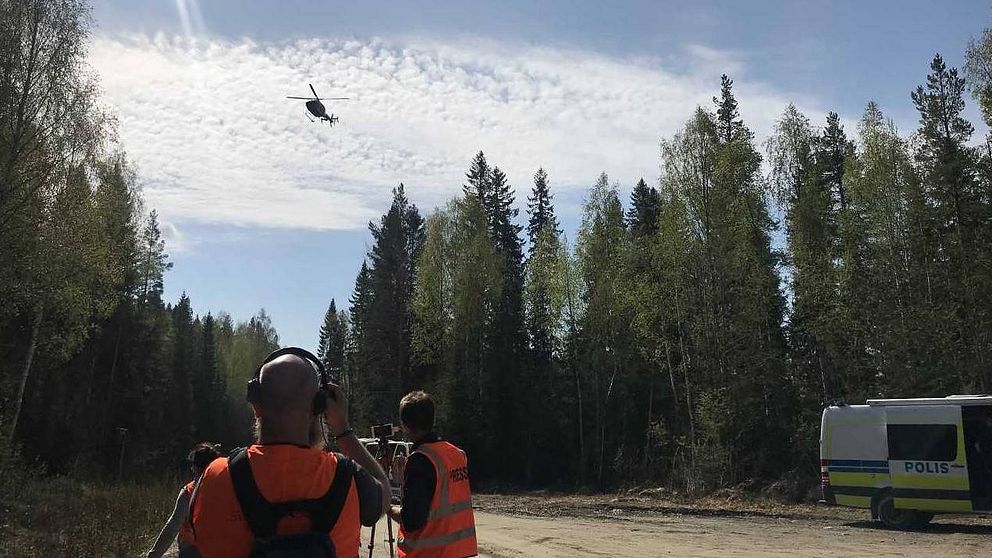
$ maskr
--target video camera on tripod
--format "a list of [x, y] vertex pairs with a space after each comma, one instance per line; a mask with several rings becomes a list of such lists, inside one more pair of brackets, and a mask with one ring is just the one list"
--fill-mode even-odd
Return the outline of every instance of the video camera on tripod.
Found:
[[399, 432], [400, 429], [391, 423], [383, 423], [385, 424], [374, 425], [371, 427], [372, 433], [372, 437], [378, 439], [387, 439]]

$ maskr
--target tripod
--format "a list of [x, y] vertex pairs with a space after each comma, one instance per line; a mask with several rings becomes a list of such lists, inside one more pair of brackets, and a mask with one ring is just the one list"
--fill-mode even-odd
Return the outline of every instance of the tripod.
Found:
[[[388, 438], [380, 436], [375, 458], [377, 462], [385, 469], [388, 478], [389, 473], [392, 468], [392, 455], [389, 449]], [[387, 523], [387, 542], [389, 546], [389, 552], [390, 558], [395, 558], [393, 528], [392, 521], [387, 509], [386, 517]], [[370, 538], [368, 546], [369, 554], [369, 558], [372, 558], [373, 553], [376, 528], [375, 523], [371, 528]]]

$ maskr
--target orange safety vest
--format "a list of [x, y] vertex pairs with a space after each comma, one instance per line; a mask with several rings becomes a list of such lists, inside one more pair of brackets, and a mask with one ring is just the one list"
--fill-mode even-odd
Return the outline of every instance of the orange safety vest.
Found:
[[[201, 479], [191, 514], [197, 548], [205, 558], [249, 556], [255, 538], [245, 520], [233, 486], [228, 459], [217, 459], [209, 466]], [[338, 457], [333, 453], [289, 445], [253, 446], [246, 450], [252, 473], [262, 497], [272, 503], [292, 502], [319, 498], [325, 494], [337, 471]], [[360, 509], [356, 483], [352, 480], [344, 509], [329, 534], [339, 558], [358, 558], [360, 547]], [[310, 519], [307, 514], [292, 514], [279, 521], [277, 532], [281, 534], [304, 533], [310, 531]]]
[[427, 523], [419, 531], [409, 532], [400, 527], [398, 548], [400, 558], [464, 558], [478, 555], [477, 544], [466, 455], [462, 450], [445, 441], [420, 444], [415, 450], [428, 458], [434, 466], [437, 481], [432, 499]]

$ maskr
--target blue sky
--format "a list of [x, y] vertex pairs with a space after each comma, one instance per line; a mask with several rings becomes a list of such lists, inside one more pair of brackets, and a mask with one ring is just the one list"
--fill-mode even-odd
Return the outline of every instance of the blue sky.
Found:
[[[265, 306], [285, 343], [314, 347], [320, 321], [332, 296], [344, 308], [370, 238], [364, 224], [387, 208], [391, 189], [401, 181], [425, 214], [459, 192], [465, 167], [479, 148], [506, 171], [522, 202], [537, 165], [548, 169], [565, 229], [574, 234], [583, 193], [603, 169], [627, 192], [635, 179], [658, 180], [657, 142], [675, 132], [693, 108], [717, 92], [720, 72], [732, 74], [744, 117], [761, 140], [790, 101], [818, 124], [828, 109], [837, 111], [851, 125], [871, 98], [908, 134], [916, 125], [909, 91], [922, 81], [935, 51], [959, 67], [967, 41], [992, 21], [992, 5], [984, 2], [784, 2], [573, 2], [529, 1], [491, 2], [144, 1], [102, 0], [94, 3], [93, 67], [101, 76], [107, 105], [118, 115], [118, 138], [138, 167], [148, 204], [161, 214], [174, 267], [166, 279], [167, 296], [173, 300], [185, 289], [198, 313], [224, 310], [241, 320]], [[348, 95], [353, 101], [332, 107], [342, 118], [334, 130], [305, 121], [301, 107], [281, 97], [306, 94], [311, 81], [322, 95]]]

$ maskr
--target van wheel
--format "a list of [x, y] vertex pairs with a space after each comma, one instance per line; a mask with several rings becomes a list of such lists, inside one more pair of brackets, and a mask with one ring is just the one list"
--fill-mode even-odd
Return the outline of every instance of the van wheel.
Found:
[[927, 525], [933, 517], [932, 513], [906, 509], [896, 509], [894, 505], [894, 497], [890, 494], [885, 494], [880, 499], [878, 503], [878, 517], [884, 525], [893, 529], [906, 530], [920, 529]]

